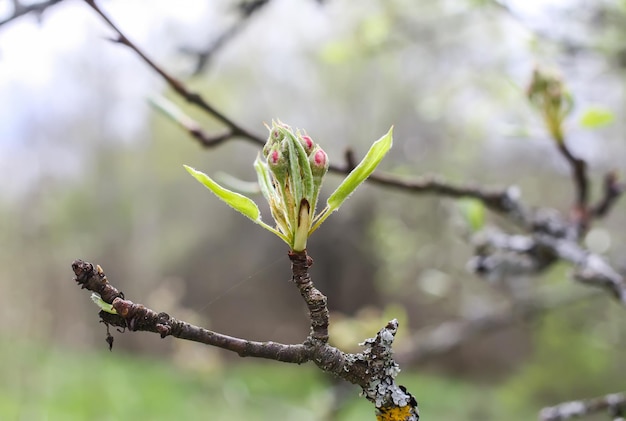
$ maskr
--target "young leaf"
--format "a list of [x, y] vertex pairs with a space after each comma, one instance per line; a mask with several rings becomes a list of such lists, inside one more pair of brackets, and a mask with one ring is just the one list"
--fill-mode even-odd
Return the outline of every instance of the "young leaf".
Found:
[[311, 233], [320, 226], [323, 221], [334, 211], [336, 211], [360, 184], [373, 172], [380, 162], [390, 149], [392, 145], [393, 126], [387, 133], [373, 144], [364, 158], [350, 173], [328, 199], [326, 208], [316, 217], [316, 222], [309, 232]]
[[[291, 181], [290, 185], [295, 201], [292, 207], [299, 206], [299, 202], [304, 196], [306, 194], [303, 182], [303, 175], [300, 170], [299, 159], [299, 154], [298, 145], [304, 154], [303, 149], [298, 140], [289, 132], [287, 133], [288, 139], [288, 144], [287, 142], [290, 169], [289, 170], [289, 176]], [[297, 217], [296, 213], [293, 218]]]
[[102, 299], [100, 295], [96, 293], [92, 293], [91, 296], [91, 300], [102, 310], [108, 313], [113, 314], [118, 314], [111, 304], [107, 303], [103, 300]]
[[260, 159], [260, 155], [258, 155], [254, 162], [254, 167], [257, 173], [259, 186], [262, 193], [269, 205], [273, 218], [282, 232], [287, 233], [291, 231], [284, 212], [284, 208], [281, 204], [280, 197], [282, 197], [275, 192], [272, 182], [270, 171], [265, 163]]
[[391, 127], [387, 133], [373, 144], [361, 162], [348, 175], [331, 195], [326, 202], [326, 207], [316, 218], [315, 224], [311, 228], [310, 234], [314, 231], [335, 211], [339, 208], [359, 185], [374, 171], [380, 162], [391, 148], [393, 141], [393, 127]]
[[583, 114], [580, 119], [580, 123], [582, 127], [589, 129], [593, 129], [605, 126], [610, 124], [614, 121], [615, 117], [613, 112], [606, 108], [599, 106], [594, 106], [588, 108]]
[[349, 196], [375, 169], [386, 154], [390, 149], [392, 145], [392, 137], [393, 127], [382, 137], [374, 143], [362, 161], [357, 166], [344, 180], [336, 190], [331, 195], [327, 200], [327, 204], [331, 212], [338, 209], [341, 205]]
[[484, 203], [476, 199], [460, 199], [457, 203], [462, 215], [472, 232], [476, 232], [482, 229], [485, 224], [486, 213]]
[[258, 154], [253, 164], [257, 173], [258, 181], [261, 192], [268, 203], [272, 200], [271, 197], [272, 183], [269, 171], [265, 163], [261, 160]]
[[213, 192], [216, 196], [234, 209], [246, 216], [255, 222], [259, 223], [260, 217], [260, 212], [256, 204], [250, 199], [238, 193], [233, 192], [222, 187], [205, 174], [188, 166], [184, 165], [185, 169], [195, 178], [206, 187]]

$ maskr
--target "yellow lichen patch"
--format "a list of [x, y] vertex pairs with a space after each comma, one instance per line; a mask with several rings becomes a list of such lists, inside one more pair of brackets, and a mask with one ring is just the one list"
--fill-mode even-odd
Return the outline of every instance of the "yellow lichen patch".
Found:
[[415, 414], [411, 405], [406, 405], [401, 407], [396, 406], [379, 408], [377, 411], [377, 421], [403, 421], [416, 419]]

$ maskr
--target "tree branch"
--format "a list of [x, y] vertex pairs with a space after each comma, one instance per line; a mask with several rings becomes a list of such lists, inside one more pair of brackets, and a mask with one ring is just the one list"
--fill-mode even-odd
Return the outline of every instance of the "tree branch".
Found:
[[311, 329], [310, 338], [323, 344], [327, 344], [329, 337], [328, 331], [329, 321], [329, 312], [327, 306], [327, 299], [320, 291], [316, 289], [307, 270], [313, 265], [313, 261], [305, 252], [297, 253], [290, 250], [289, 257], [292, 262], [292, 271], [293, 275], [292, 279], [300, 291], [302, 297], [307, 305], [311, 322]]
[[[484, 189], [477, 186], [456, 186], [451, 184], [437, 176], [423, 176], [418, 179], [408, 180], [404, 180], [398, 177], [392, 175], [375, 172], [367, 180], [371, 183], [403, 190], [408, 192], [434, 194], [445, 197], [456, 198], [472, 198], [481, 201], [486, 207], [495, 212], [508, 215], [514, 221], [526, 226], [529, 221], [529, 216], [528, 212], [519, 201], [519, 190], [514, 186], [508, 188], [503, 190], [490, 189]], [[346, 171], [338, 170], [338, 172], [347, 173]]]
[[588, 209], [589, 193], [589, 182], [587, 174], [587, 165], [585, 161], [573, 155], [573, 154], [567, 146], [564, 139], [556, 139], [557, 149], [570, 165], [575, 189], [575, 202], [572, 214], [572, 218], [576, 224], [580, 225], [581, 229], [581, 234], [585, 232], [588, 227], [590, 214]]
[[596, 218], [602, 218], [607, 215], [624, 191], [626, 191], [626, 185], [618, 182], [617, 174], [614, 170], [605, 175], [603, 185], [603, 195], [596, 205], [592, 207], [591, 212], [592, 216]]
[[552, 407], [546, 407], [540, 411], [539, 418], [542, 421], [559, 421], [586, 416], [591, 414], [606, 411], [616, 421], [623, 421], [626, 414], [626, 393], [615, 393], [586, 400], [582, 400], [566, 402]]
[[614, 269], [600, 256], [590, 252], [579, 245], [576, 239], [567, 236], [567, 232], [560, 232], [560, 225], [555, 222], [551, 224], [546, 224], [546, 230], [537, 229], [528, 236], [507, 234], [494, 229], [482, 232], [476, 238], [476, 256], [471, 259], [468, 265], [475, 272], [484, 276], [491, 276], [497, 279], [518, 275], [533, 275], [542, 271], [559, 259], [573, 264], [575, 268], [574, 279], [582, 283], [604, 289], [610, 293], [624, 305], [626, 305], [626, 281], [622, 275]]
[[104, 21], [116, 32], [118, 37], [114, 41], [126, 46], [135, 52], [146, 64], [160, 75], [174, 91], [190, 103], [198, 107], [209, 114], [229, 128], [233, 137], [240, 136], [260, 145], [264, 145], [264, 139], [255, 136], [234, 122], [211, 105], [199, 94], [188, 89], [183, 83], [172, 76], [154, 62], [140, 49], [132, 42], [125, 35], [100, 8], [94, 0], [85, 0], [86, 3], [99, 14]]
[[[126, 299], [123, 293], [110, 284], [102, 268], [81, 260], [76, 260], [71, 264], [75, 275], [74, 279], [81, 287], [97, 294], [106, 303], [112, 306], [113, 313], [103, 310], [98, 314], [104, 323], [133, 331], [143, 331], [157, 333], [163, 338], [170, 336], [214, 346], [234, 352], [243, 357], [247, 356], [300, 364], [312, 361], [321, 369], [361, 387], [367, 399], [375, 404], [377, 414], [407, 421], [419, 421], [419, 415], [416, 401], [405, 388], [396, 384], [395, 379], [400, 370], [393, 358], [392, 346], [398, 327], [397, 319], [390, 321], [375, 337], [363, 341], [364, 351], [356, 354], [347, 354], [328, 344], [328, 313], [325, 296], [315, 288], [308, 273], [313, 260], [303, 252], [288, 255], [292, 262], [293, 279], [309, 309], [311, 324], [311, 333], [303, 343], [290, 345], [273, 342], [259, 342], [233, 337], [208, 330], [174, 318], [163, 312], [158, 312]], [[107, 337], [110, 346], [113, 340]]]

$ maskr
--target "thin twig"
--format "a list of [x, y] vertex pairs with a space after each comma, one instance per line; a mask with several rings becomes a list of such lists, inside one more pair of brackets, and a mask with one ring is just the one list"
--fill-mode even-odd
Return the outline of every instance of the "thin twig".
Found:
[[589, 212], [588, 208], [589, 194], [589, 182], [587, 172], [587, 166], [585, 161], [573, 155], [573, 154], [566, 144], [564, 139], [557, 139], [556, 143], [559, 151], [569, 164], [572, 170], [572, 176], [574, 183], [576, 195], [573, 218], [575, 223], [579, 224], [582, 228], [581, 233], [584, 233], [589, 223]]
[[118, 37], [115, 41], [130, 48], [151, 68], [157, 72], [168, 84], [171, 88], [187, 101], [192, 104], [197, 106], [231, 129], [233, 136], [240, 136], [260, 145], [264, 144], [264, 139], [255, 136], [237, 124], [204, 100], [201, 95], [188, 89], [182, 82], [172, 76], [154, 62], [139, 48], [131, 41], [126, 36], [99, 7], [94, 0], [85, 0], [86, 3], [95, 10], [108, 25], [117, 33]]
[[591, 213], [594, 218], [602, 218], [606, 216], [624, 191], [626, 191], [626, 184], [622, 184], [618, 182], [617, 174], [614, 170], [605, 175], [603, 185], [603, 195], [597, 204], [592, 207]]
[[33, 13], [37, 13], [41, 14], [47, 9], [63, 1], [64, 0], [49, 0], [43, 2], [26, 5], [21, 4], [21, 2], [15, 1], [14, 4], [14, 11], [11, 15], [0, 21], [0, 26], [4, 25], [16, 19], [28, 14]]
[[203, 49], [195, 49], [187, 47], [180, 48], [182, 52], [187, 54], [196, 56], [197, 60], [195, 68], [192, 74], [197, 75], [201, 73], [206, 67], [212, 57], [239, 33], [242, 31], [256, 13], [264, 8], [269, 2], [269, 0], [256, 0], [252, 1], [244, 1], [236, 6], [239, 13], [239, 18], [235, 22], [212, 41], [208, 46]]

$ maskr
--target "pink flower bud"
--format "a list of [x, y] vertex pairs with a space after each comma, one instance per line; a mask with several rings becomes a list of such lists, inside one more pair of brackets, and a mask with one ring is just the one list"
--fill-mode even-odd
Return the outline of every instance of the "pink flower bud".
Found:
[[286, 136], [285, 130], [290, 130], [289, 126], [282, 123], [273, 121], [271, 129], [268, 127], [270, 133], [266, 143], [263, 148], [263, 154], [266, 158], [274, 146], [274, 145], [278, 144], [284, 140]]
[[276, 145], [270, 149], [267, 155], [267, 163], [270, 170], [277, 182], [282, 185], [285, 181], [287, 173], [288, 163], [283, 154], [280, 150], [278, 145]]
[[282, 132], [279, 127], [274, 127], [271, 131], [270, 136], [272, 140], [272, 141], [277, 142], [283, 139], [284, 138], [284, 134]]
[[298, 135], [298, 138], [304, 149], [307, 155], [309, 155], [314, 148], [315, 145], [312, 139], [307, 135]]
[[322, 149], [318, 149], [315, 153], [313, 157], [314, 164], [317, 166], [321, 166], [323, 167], [327, 165], [327, 159], [328, 159], [326, 154]]
[[278, 164], [281, 157], [281, 156], [280, 152], [276, 149], [274, 149], [269, 152], [267, 159], [269, 164], [274, 166]]
[[325, 175], [328, 169], [329, 165], [328, 156], [318, 144], [312, 152], [309, 157], [309, 161], [313, 177], [321, 182], [321, 178]]

